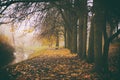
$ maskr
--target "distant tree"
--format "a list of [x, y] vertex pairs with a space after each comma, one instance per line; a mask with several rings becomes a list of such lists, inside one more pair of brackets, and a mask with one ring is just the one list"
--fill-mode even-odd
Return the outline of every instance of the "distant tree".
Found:
[[41, 38], [45, 38], [50, 40], [51, 37], [54, 37], [54, 40], [56, 40], [56, 48], [60, 47], [59, 46], [59, 38], [62, 34], [63, 36], [63, 21], [61, 17], [61, 16], [56, 8], [52, 8], [47, 11], [49, 12], [47, 12], [45, 17], [44, 18], [44, 19], [42, 23], [42, 27], [41, 25], [40, 30], [38, 34], [40, 34], [36, 37], [40, 39]]
[[64, 21], [64, 29], [65, 35], [64, 33], [65, 41], [65, 47], [69, 49], [72, 53], [77, 53], [77, 20], [78, 18], [76, 12], [77, 14], [77, 10], [75, 8], [75, 1], [71, 0], [64, 0], [62, 1], [58, 2], [60, 3], [54, 3], [54, 4], [58, 9], [60, 11], [60, 15], [61, 14]]

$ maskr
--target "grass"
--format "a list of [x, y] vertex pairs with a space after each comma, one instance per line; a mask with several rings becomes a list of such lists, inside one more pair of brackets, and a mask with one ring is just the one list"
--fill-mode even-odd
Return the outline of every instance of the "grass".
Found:
[[42, 48], [38, 50], [37, 50], [32, 54], [28, 57], [31, 58], [33, 58], [39, 56], [44, 56], [51, 57], [55, 55], [61, 56], [65, 56], [66, 54], [66, 56], [70, 54], [73, 56], [73, 54], [71, 54], [71, 53], [68, 49], [62, 48], [57, 49], [53, 48], [55, 49]]
[[46, 49], [42, 49], [42, 50], [35, 51], [34, 53], [29, 56], [29, 58], [33, 58], [37, 56], [39, 56], [46, 51], [44, 50]]

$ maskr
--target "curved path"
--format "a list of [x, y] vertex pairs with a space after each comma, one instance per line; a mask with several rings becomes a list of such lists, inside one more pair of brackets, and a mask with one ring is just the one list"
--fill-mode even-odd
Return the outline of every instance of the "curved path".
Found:
[[79, 59], [76, 55], [77, 54], [69, 54], [71, 53], [67, 50], [65, 49], [61, 49], [59, 50], [47, 50], [42, 54], [37, 57], [27, 60], [11, 66], [12, 67], [7, 68], [7, 70], [9, 73], [9, 80], [11, 79], [12, 80], [103, 80], [101, 76], [96, 73], [91, 73], [91, 69], [93, 68], [93, 64], [89, 64], [84, 61]]

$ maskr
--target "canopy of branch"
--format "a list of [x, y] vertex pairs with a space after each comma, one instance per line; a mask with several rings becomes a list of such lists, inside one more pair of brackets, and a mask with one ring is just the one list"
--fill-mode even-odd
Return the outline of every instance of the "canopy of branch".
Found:
[[32, 2], [30, 3], [39, 2], [50, 2], [59, 1], [57, 0], [0, 0], [0, 14], [2, 14], [7, 8], [9, 6], [12, 4], [17, 3], [23, 2], [24, 3], [28, 3]]

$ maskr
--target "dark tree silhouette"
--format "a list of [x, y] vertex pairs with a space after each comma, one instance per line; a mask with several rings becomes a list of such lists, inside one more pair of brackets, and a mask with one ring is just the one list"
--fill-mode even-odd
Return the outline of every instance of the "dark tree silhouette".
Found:
[[[0, 80], [5, 80], [9, 80], [7, 71], [6, 72], [5, 67], [11, 63], [14, 59], [15, 58], [13, 54], [14, 50], [14, 48], [10, 45], [7, 43], [3, 41], [0, 41]], [[7, 79], [7, 78], [8, 78], [8, 79]]]

